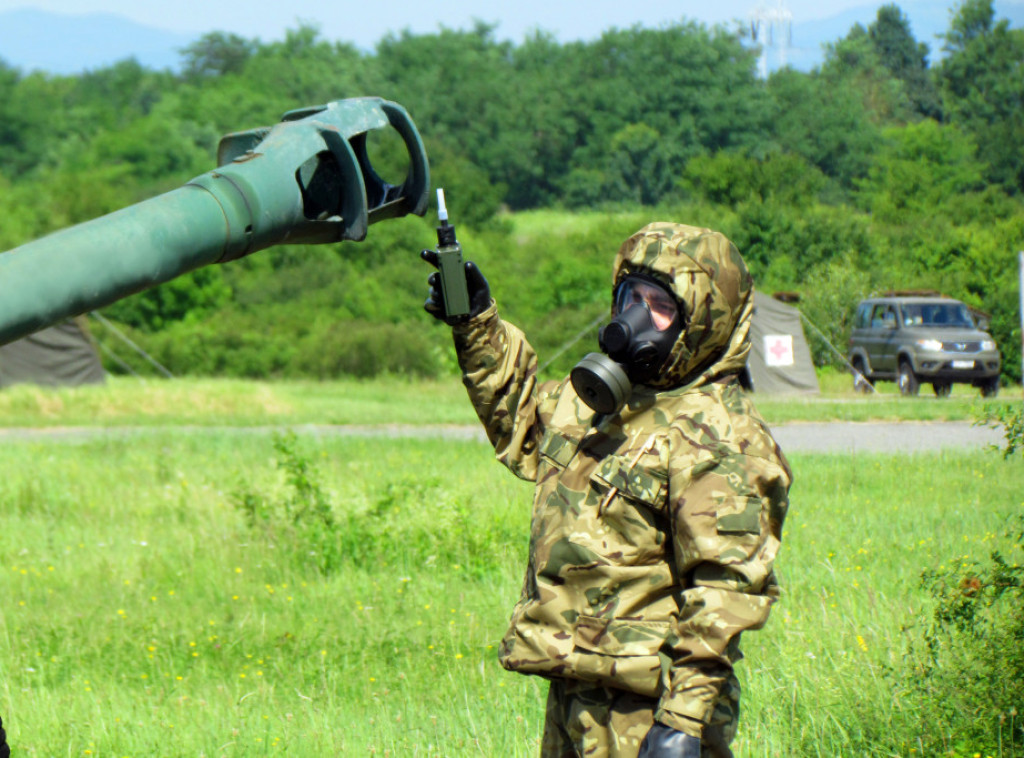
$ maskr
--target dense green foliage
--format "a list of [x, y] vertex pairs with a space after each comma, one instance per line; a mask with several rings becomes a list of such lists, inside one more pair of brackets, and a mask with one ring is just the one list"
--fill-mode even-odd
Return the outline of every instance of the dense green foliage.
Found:
[[[444, 187], [466, 251], [482, 265], [504, 312], [526, 327], [544, 362], [608, 308], [608, 264], [619, 242], [645, 222], [663, 218], [719, 228], [737, 242], [764, 291], [799, 291], [806, 314], [843, 350], [853, 306], [864, 295], [895, 289], [938, 289], [990, 314], [1008, 379], [1021, 378], [1016, 253], [1024, 244], [1024, 33], [995, 18], [991, 0], [966, 0], [953, 12], [940, 57], [913, 37], [900, 7], [887, 4], [866, 29], [858, 25], [828, 48], [824, 63], [809, 74], [785, 69], [762, 81], [755, 74], [756, 53], [735, 32], [693, 24], [611, 30], [595, 41], [564, 44], [539, 31], [518, 44], [496, 40], [491, 27], [386, 36], [371, 53], [323, 40], [316, 29], [303, 25], [272, 44], [222, 33], [208, 34], [183, 51], [181, 73], [147, 70], [131, 60], [75, 77], [22, 72], [0, 63], [0, 194], [3, 198], [0, 250], [176, 187], [210, 166], [220, 134], [272, 122], [294, 107], [359, 95], [378, 94], [406, 105], [425, 138], [435, 184]], [[321, 248], [279, 248], [224, 267], [208, 268], [105, 310], [174, 373], [262, 377], [446, 373], [453, 365], [448, 339], [420, 310], [427, 271], [415, 253], [434, 242], [430, 220], [407, 219], [375, 226], [366, 242]], [[819, 364], [834, 360], [824, 343], [814, 347]], [[573, 361], [571, 351], [554, 361], [552, 372]], [[386, 173], [402, 171], [381, 152]]]

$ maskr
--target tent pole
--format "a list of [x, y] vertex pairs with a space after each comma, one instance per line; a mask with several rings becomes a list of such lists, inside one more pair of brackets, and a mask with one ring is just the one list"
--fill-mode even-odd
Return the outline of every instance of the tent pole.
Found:
[[90, 311], [90, 314], [108, 329], [117, 337], [128, 345], [133, 349], [168, 379], [173, 379], [174, 375], [118, 329], [109, 321], [96, 311]]
[[145, 384], [145, 379], [143, 378], [118, 356], [104, 343], [96, 339], [96, 344], [105, 355], [116, 363], [127, 373], [130, 374]]
[[863, 379], [864, 383], [869, 387], [873, 393], [879, 392], [847, 359], [829, 340], [826, 336], [803, 312], [798, 310], [800, 316], [822, 339], [825, 343], [840, 359], [850, 370], [854, 376]]
[[557, 349], [536, 371], [539, 376], [549, 365], [590, 332], [603, 320], [607, 317], [607, 307], [603, 305], [601, 313], [582, 330], [576, 335]]

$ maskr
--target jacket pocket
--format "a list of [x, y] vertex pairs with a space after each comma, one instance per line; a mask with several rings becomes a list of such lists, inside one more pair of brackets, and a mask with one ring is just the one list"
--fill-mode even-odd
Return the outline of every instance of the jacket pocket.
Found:
[[507, 670], [550, 677], [573, 677], [573, 631], [568, 626], [561, 628], [552, 626], [532, 620], [521, 605], [515, 609], [510, 627], [501, 643], [499, 662]]
[[595, 550], [616, 566], [652, 566], [663, 564], [668, 539], [667, 478], [659, 472], [639, 465], [629, 466], [630, 461], [620, 457], [611, 456], [599, 462], [589, 477], [590, 485], [587, 499], [592, 525], [590, 532], [596, 536], [592, 541]]
[[754, 557], [762, 546], [767, 527], [767, 514], [760, 497], [752, 496], [731, 496], [723, 498], [716, 506], [716, 527], [717, 539], [713, 541], [714, 548], [706, 557], [719, 564], [730, 565], [745, 563]]
[[622, 689], [650, 697], [657, 697], [661, 691], [662, 665], [658, 652], [670, 630], [668, 622], [605, 619], [588, 616], [579, 616], [574, 637], [573, 674], [576, 678], [598, 684]]
[[639, 465], [631, 466], [626, 459], [616, 456], [608, 456], [598, 464], [590, 479], [597, 484], [597, 489], [606, 491], [613, 489], [619, 494], [640, 502], [655, 510], [665, 510], [668, 487], [667, 473]]
[[762, 502], [760, 497], [748, 497], [735, 496], [722, 499], [717, 511], [716, 520], [716, 529], [719, 535], [758, 535], [761, 531]]

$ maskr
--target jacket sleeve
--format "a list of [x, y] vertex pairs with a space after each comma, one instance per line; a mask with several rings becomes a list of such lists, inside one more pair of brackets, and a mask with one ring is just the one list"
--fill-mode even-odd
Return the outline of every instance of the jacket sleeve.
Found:
[[[668, 644], [671, 654], [667, 686], [655, 718], [672, 727], [699, 736], [702, 726], [708, 723], [720, 694], [732, 674], [733, 663], [739, 659], [739, 638], [742, 632], [763, 627], [778, 593], [772, 566], [780, 544], [783, 520], [788, 506], [789, 468], [781, 454], [751, 455], [737, 451], [711, 457], [673, 476], [670, 470], [670, 507], [674, 556], [682, 589], [679, 615], [673, 619]], [[766, 449], [777, 449], [770, 437]]]
[[536, 481], [539, 443], [543, 432], [538, 410], [538, 392], [536, 384], [537, 360], [534, 351], [519, 328], [500, 319], [493, 301], [488, 309], [476, 317], [453, 328], [453, 336], [464, 383], [475, 410], [495, 451], [497, 459], [519, 477]]

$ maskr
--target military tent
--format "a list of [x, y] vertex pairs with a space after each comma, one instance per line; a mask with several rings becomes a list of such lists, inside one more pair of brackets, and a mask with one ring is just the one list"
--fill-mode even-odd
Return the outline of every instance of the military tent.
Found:
[[754, 300], [754, 310], [750, 334], [752, 346], [747, 366], [748, 382], [754, 392], [768, 394], [817, 394], [820, 390], [799, 312], [796, 308], [774, 297], [755, 291]]
[[28, 383], [47, 386], [74, 386], [104, 382], [106, 376], [83, 317], [44, 329], [24, 338], [0, 347], [0, 388], [20, 383]]

